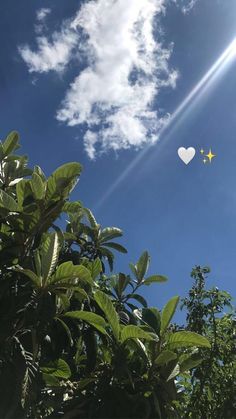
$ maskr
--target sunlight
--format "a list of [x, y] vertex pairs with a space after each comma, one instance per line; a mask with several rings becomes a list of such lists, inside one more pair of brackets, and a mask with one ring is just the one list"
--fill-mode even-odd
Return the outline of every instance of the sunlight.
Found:
[[[236, 56], [236, 38], [235, 38], [206, 73], [177, 108], [170, 118], [169, 122], [165, 126], [160, 133], [159, 138], [165, 134], [165, 141], [162, 142], [161, 145], [166, 143], [167, 138], [169, 138], [183, 122], [195, 108], [199, 101], [203, 99], [205, 95], [210, 93], [210, 90], [225, 73], [232, 61]], [[94, 208], [95, 211], [99, 209], [108, 198], [127, 177], [131, 172], [143, 158], [153, 145], [149, 145], [138, 153], [138, 155], [131, 161], [129, 165], [117, 179], [113, 183]], [[158, 142], [159, 148], [161, 144]]]

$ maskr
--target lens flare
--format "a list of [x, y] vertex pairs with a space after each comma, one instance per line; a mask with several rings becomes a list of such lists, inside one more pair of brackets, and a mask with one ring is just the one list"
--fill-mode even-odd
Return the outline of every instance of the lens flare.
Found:
[[[165, 126], [160, 133], [158, 139], [165, 136], [162, 142], [162, 146], [166, 143], [167, 139], [171, 137], [176, 130], [190, 114], [203, 98], [210, 93], [211, 89], [220, 79], [224, 75], [232, 61], [236, 56], [236, 38], [235, 38], [196, 85], [176, 109]], [[94, 211], [98, 210], [127, 177], [153, 146], [154, 145], [149, 145], [138, 153], [138, 155], [131, 161], [129, 165], [117, 179], [112, 184], [94, 208]], [[160, 151], [160, 146], [157, 151]], [[152, 157], [153, 159], [153, 152]]]

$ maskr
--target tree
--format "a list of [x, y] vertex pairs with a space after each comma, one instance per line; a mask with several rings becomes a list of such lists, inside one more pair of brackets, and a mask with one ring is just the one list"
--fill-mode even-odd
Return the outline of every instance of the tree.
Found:
[[226, 291], [220, 291], [216, 286], [208, 290], [205, 285], [206, 281], [206, 276], [210, 271], [208, 267], [202, 268], [198, 265], [192, 272], [192, 276], [194, 283], [182, 305], [187, 311], [187, 330], [193, 331], [201, 334], [208, 338], [211, 344], [211, 350], [201, 350], [202, 363], [191, 370], [189, 375], [185, 374], [179, 384], [184, 386], [183, 396], [178, 403], [181, 417], [189, 418], [220, 419], [232, 419], [236, 418], [236, 395], [235, 391], [236, 385], [236, 323], [235, 312], [231, 304], [232, 298]]
[[[170, 322], [178, 304], [179, 297], [173, 297], [160, 312], [156, 307], [150, 307], [139, 291], [141, 287], [166, 281], [163, 275], [147, 275], [150, 259], [148, 252], [143, 253], [136, 264], [130, 264], [131, 274], [107, 272], [107, 262], [112, 272], [114, 255], [113, 250], [125, 253], [126, 249], [116, 241], [123, 234], [120, 229], [113, 227], [102, 228], [89, 209], [85, 208], [80, 201], [69, 202], [70, 194], [76, 184], [82, 169], [80, 163], [74, 162], [65, 164], [57, 169], [47, 179], [39, 165], [32, 170], [27, 165], [27, 157], [14, 154], [19, 146], [18, 134], [12, 131], [0, 146], [0, 318], [1, 322], [0, 343], [0, 418], [7, 418], [126, 418], [164, 418], [176, 417], [177, 412], [172, 401], [177, 397], [175, 378], [185, 370], [187, 353], [189, 362], [195, 357], [196, 348], [210, 348], [209, 342], [205, 337], [191, 331], [173, 331], [170, 327]], [[65, 212], [68, 220], [65, 230], [59, 217]]]

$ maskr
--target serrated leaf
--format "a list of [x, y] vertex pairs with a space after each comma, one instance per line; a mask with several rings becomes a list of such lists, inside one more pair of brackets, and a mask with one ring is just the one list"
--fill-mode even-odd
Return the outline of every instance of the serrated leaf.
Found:
[[59, 251], [60, 250], [58, 234], [56, 233], [51, 233], [46, 239], [43, 244], [41, 254], [42, 269], [42, 273], [44, 280], [44, 284], [53, 272], [56, 266], [58, 261]]
[[172, 334], [168, 337], [167, 344], [168, 348], [171, 349], [182, 348], [195, 347], [193, 346], [200, 347], [204, 347], [209, 348], [211, 347], [209, 342], [205, 337], [198, 334], [194, 332], [186, 331], [179, 331], [181, 332], [176, 332]]
[[64, 317], [68, 317], [77, 320], [81, 320], [89, 324], [95, 328], [99, 331], [104, 334], [107, 334], [105, 329], [107, 325], [104, 319], [100, 316], [94, 313], [80, 310], [78, 311], [73, 311], [65, 313]]
[[119, 334], [120, 328], [119, 321], [119, 317], [114, 307], [112, 302], [108, 296], [104, 293], [102, 291], [98, 291], [94, 293], [94, 298], [97, 303], [101, 309], [104, 313], [109, 324], [117, 341], [119, 340]]
[[171, 298], [168, 302], [164, 307], [162, 311], [161, 318], [161, 336], [165, 332], [175, 312], [179, 301], [179, 297], [178, 296], [174, 296], [176, 297]]
[[153, 340], [153, 337], [148, 333], [143, 330], [139, 327], [134, 325], [127, 325], [129, 326], [124, 326], [121, 332], [121, 341], [124, 342], [128, 339], [132, 338], [139, 339], [149, 340]]

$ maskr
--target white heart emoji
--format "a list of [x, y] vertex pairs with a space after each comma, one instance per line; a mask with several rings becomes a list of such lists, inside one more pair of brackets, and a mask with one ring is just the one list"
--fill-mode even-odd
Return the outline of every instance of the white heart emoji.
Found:
[[196, 152], [194, 148], [192, 147], [187, 148], [187, 150], [185, 147], [181, 147], [178, 149], [178, 153], [179, 157], [186, 165], [190, 163], [190, 162], [194, 157]]

